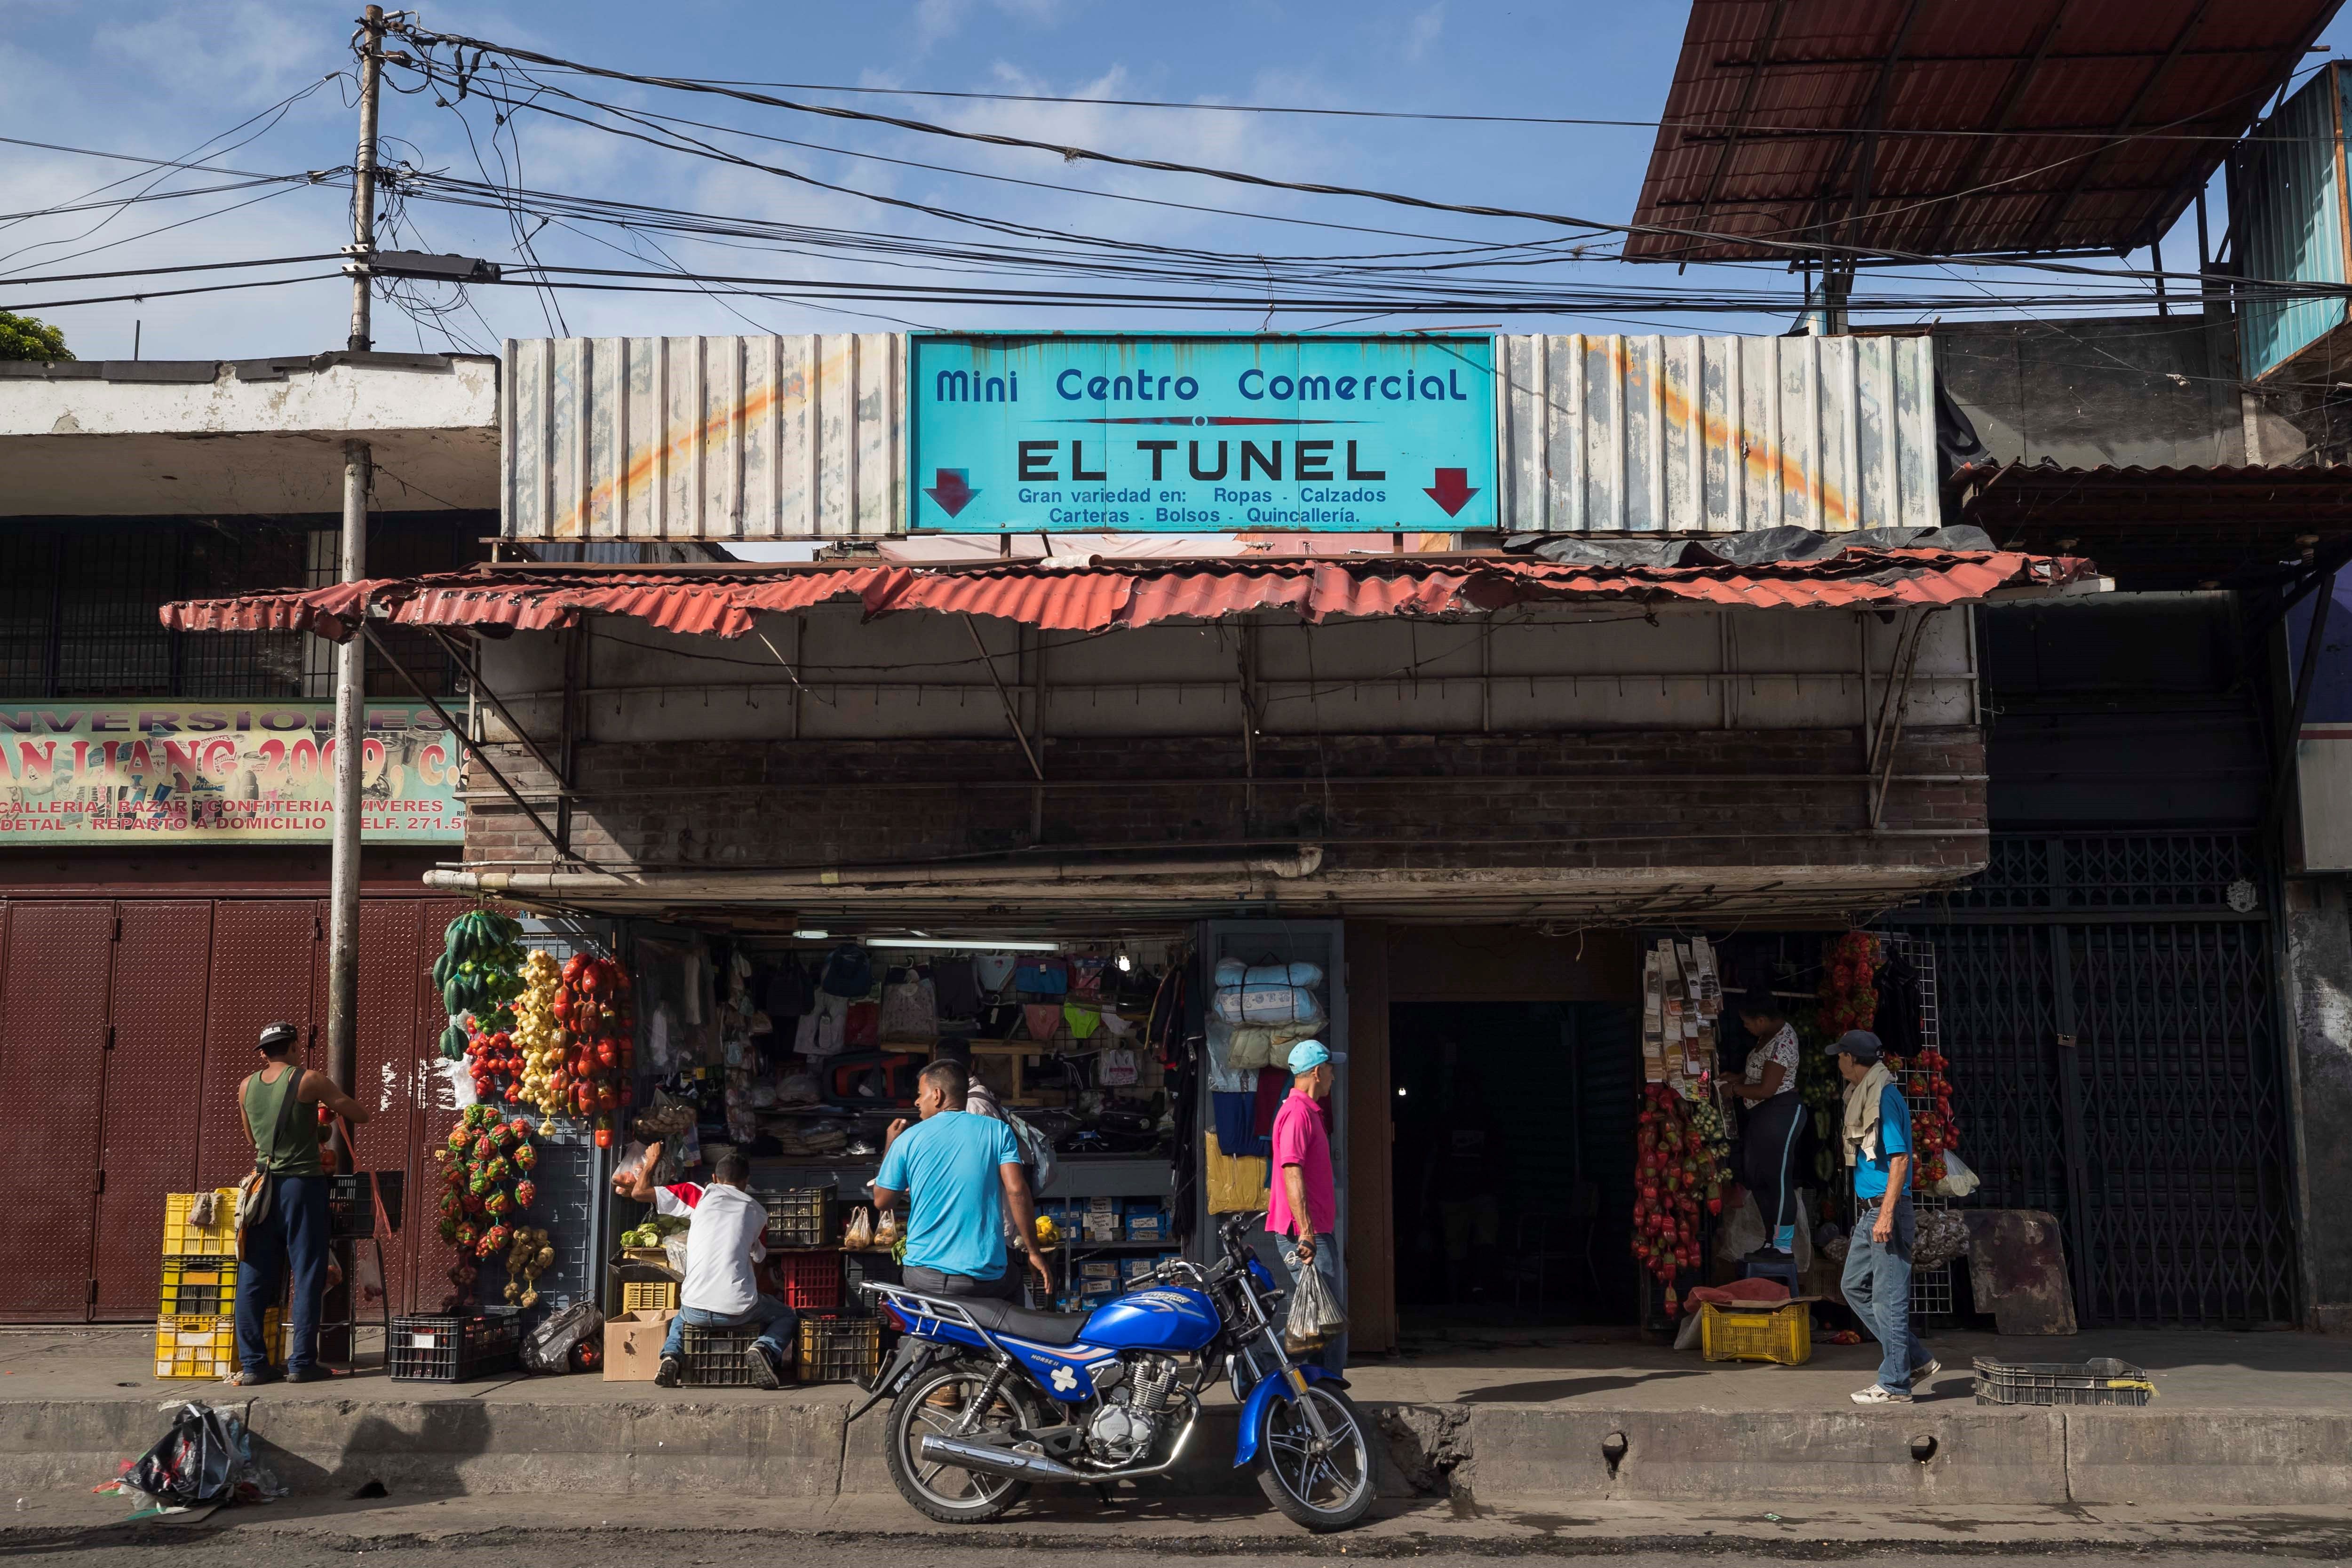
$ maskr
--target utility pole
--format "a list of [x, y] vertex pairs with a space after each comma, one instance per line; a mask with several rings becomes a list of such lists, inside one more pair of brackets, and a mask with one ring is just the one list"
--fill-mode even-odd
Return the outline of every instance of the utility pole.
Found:
[[[362, 755], [365, 738], [365, 640], [356, 630], [337, 650], [329, 966], [327, 1073], [347, 1093], [353, 1089], [356, 1071]], [[347, 349], [353, 354], [372, 348], [371, 316], [378, 111], [385, 18], [381, 5], [368, 5], [362, 21], [360, 130], [354, 163], [352, 310]], [[344, 584], [364, 578], [373, 451], [365, 440], [346, 440], [340, 575]]]

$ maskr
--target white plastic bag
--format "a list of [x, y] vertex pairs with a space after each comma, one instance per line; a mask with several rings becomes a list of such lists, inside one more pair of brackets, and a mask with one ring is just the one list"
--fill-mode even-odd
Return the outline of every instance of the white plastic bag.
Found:
[[1946, 1174], [1935, 1186], [1935, 1191], [1950, 1197], [1965, 1197], [1974, 1193], [1980, 1184], [1979, 1177], [1955, 1151], [1948, 1150], [1943, 1154]]
[[1285, 1352], [1296, 1356], [1316, 1350], [1343, 1331], [1346, 1325], [1344, 1314], [1326, 1279], [1318, 1268], [1307, 1263], [1302, 1268], [1291, 1294], [1284, 1336]]
[[845, 1228], [843, 1245], [845, 1248], [856, 1249], [867, 1247], [874, 1245], [874, 1222], [872, 1211], [861, 1205], [855, 1209]]
[[1234, 1024], [1266, 1026], [1295, 1024], [1319, 1025], [1327, 1019], [1320, 999], [1308, 988], [1279, 984], [1223, 988], [1216, 993], [1213, 1008], [1216, 1016]]
[[1139, 1077], [1139, 1067], [1135, 1051], [1124, 1048], [1113, 1048], [1102, 1053], [1097, 1081], [1103, 1087], [1129, 1087], [1137, 1083]]

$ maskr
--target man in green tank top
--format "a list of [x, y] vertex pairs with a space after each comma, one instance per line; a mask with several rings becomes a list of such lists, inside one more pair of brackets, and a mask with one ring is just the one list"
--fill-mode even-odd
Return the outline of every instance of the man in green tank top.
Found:
[[292, 1382], [318, 1381], [331, 1375], [316, 1363], [318, 1327], [326, 1286], [330, 1242], [328, 1184], [320, 1152], [321, 1131], [313, 1107], [321, 1103], [353, 1124], [365, 1123], [371, 1114], [322, 1073], [296, 1064], [299, 1033], [291, 1024], [275, 1023], [262, 1030], [258, 1043], [265, 1063], [240, 1086], [241, 1110], [256, 1152], [256, 1169], [266, 1173], [270, 1190], [267, 1213], [246, 1231], [236, 1300], [236, 1335], [241, 1371], [230, 1381], [243, 1386], [272, 1382], [281, 1374], [271, 1365], [265, 1329], [266, 1313], [275, 1306], [290, 1268], [293, 1279], [285, 1378]]

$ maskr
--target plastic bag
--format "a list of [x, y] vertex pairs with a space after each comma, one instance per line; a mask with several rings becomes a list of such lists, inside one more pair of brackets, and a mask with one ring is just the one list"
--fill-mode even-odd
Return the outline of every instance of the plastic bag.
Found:
[[1285, 984], [1254, 984], [1218, 989], [1213, 999], [1214, 1016], [1230, 1023], [1264, 1026], [1290, 1025], [1321, 1025], [1327, 1017], [1322, 1003], [1310, 989]]
[[1320, 1269], [1310, 1264], [1304, 1266], [1292, 1290], [1283, 1341], [1286, 1352], [1295, 1355], [1316, 1350], [1344, 1330], [1346, 1321], [1342, 1310]]
[[1979, 1176], [1955, 1151], [1946, 1150], [1942, 1155], [1946, 1174], [1935, 1184], [1934, 1191], [1950, 1197], [1965, 1197], [1974, 1193], [1980, 1184]]
[[252, 1485], [258, 1494], [266, 1493], [265, 1479], [253, 1458], [249, 1434], [236, 1415], [194, 1402], [182, 1406], [163, 1437], [124, 1471], [121, 1487], [151, 1497], [163, 1508], [189, 1508], [230, 1501], [242, 1485]]
[[602, 1330], [604, 1319], [601, 1311], [593, 1302], [582, 1300], [551, 1316], [531, 1331], [525, 1340], [519, 1353], [526, 1369], [540, 1373], [557, 1373], [569, 1371], [572, 1350]]
[[873, 1212], [863, 1205], [855, 1209], [845, 1231], [843, 1247], [853, 1249], [868, 1247], [875, 1245]]
[[1112, 1048], [1102, 1053], [1097, 1079], [1102, 1087], [1128, 1087], [1136, 1084], [1139, 1078], [1139, 1065], [1134, 1051], [1123, 1048]]

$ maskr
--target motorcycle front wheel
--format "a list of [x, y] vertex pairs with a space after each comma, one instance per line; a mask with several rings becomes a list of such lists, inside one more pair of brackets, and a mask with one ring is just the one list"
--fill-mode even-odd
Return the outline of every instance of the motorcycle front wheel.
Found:
[[925, 1458], [919, 1447], [923, 1437], [933, 1435], [993, 1440], [1017, 1426], [1029, 1427], [1038, 1424], [1015, 1388], [1002, 1389], [982, 1410], [978, 1405], [991, 1378], [987, 1367], [958, 1364], [940, 1367], [913, 1381], [896, 1397], [888, 1418], [886, 1459], [893, 1482], [908, 1502], [927, 1517], [941, 1523], [986, 1522], [1002, 1517], [1027, 1495], [1030, 1484], [1016, 1479], [972, 1471]]
[[[1311, 1531], [1323, 1533], [1350, 1527], [1361, 1521], [1375, 1500], [1371, 1449], [1365, 1423], [1347, 1394], [1322, 1384], [1312, 1384], [1297, 1400], [1273, 1399], [1267, 1404], [1258, 1444], [1257, 1474], [1262, 1490], [1286, 1517]], [[1304, 1406], [1311, 1400], [1328, 1436], [1319, 1436]]]

